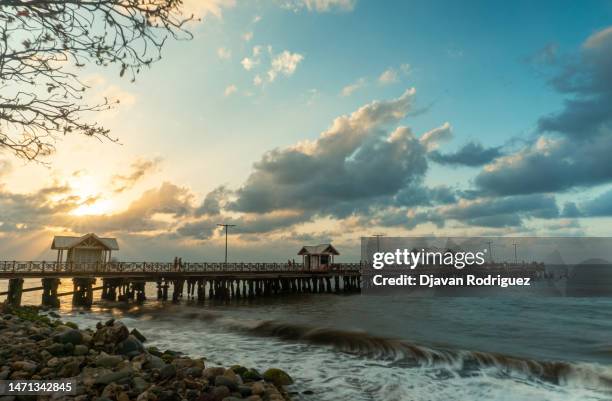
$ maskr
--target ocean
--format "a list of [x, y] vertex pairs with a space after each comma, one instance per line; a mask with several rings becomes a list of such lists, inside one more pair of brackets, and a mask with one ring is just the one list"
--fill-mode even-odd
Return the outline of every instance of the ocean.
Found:
[[[62, 298], [61, 317], [85, 327], [94, 327], [97, 321], [113, 317], [122, 319], [129, 327], [136, 327], [148, 338], [147, 345], [184, 352], [190, 356], [207, 358], [209, 365], [228, 365], [238, 364], [263, 370], [272, 367], [282, 368], [293, 376], [296, 383], [288, 388], [294, 400], [473, 401], [565, 401], [612, 400], [612, 298], [550, 298], [540, 297], [476, 298], [381, 296], [317, 294], [290, 296], [224, 303], [210, 302], [200, 305], [186, 299], [179, 305], [152, 300], [130, 309], [97, 301], [90, 311], [72, 309], [69, 296]], [[23, 304], [40, 304], [40, 293], [24, 293]], [[64, 280], [60, 292], [72, 289], [70, 280]], [[36, 279], [23, 288], [37, 286]], [[151, 286], [147, 294], [156, 294]]]

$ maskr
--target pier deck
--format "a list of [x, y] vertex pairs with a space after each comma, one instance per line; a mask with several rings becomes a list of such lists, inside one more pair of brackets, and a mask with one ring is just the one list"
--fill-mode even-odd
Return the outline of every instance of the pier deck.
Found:
[[[102, 299], [114, 301], [142, 301], [146, 300], [145, 287], [146, 282], [155, 282], [157, 286], [157, 299], [166, 301], [169, 297], [169, 287], [172, 286], [171, 299], [178, 302], [183, 296], [185, 282], [188, 296], [202, 301], [206, 298], [224, 300], [236, 298], [251, 298], [263, 296], [275, 296], [294, 293], [332, 293], [361, 291], [360, 263], [335, 263], [321, 269], [307, 270], [301, 264], [285, 263], [178, 263], [134, 262], [79, 263], [33, 261], [0, 261], [0, 280], [5, 279], [9, 281], [7, 301], [12, 304], [20, 305], [22, 292], [42, 290], [42, 305], [57, 306], [61, 295], [72, 295], [74, 305], [89, 306], [93, 300], [93, 291], [102, 290]], [[60, 279], [73, 278], [74, 292], [57, 293]], [[23, 289], [25, 278], [41, 278], [42, 287]], [[93, 287], [98, 278], [102, 280], [102, 287]]]

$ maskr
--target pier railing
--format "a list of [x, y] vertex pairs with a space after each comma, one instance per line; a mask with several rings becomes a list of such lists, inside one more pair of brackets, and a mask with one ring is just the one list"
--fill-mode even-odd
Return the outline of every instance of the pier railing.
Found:
[[307, 269], [300, 263], [231, 263], [183, 262], [179, 265], [171, 262], [119, 262], [97, 263], [54, 262], [38, 261], [0, 261], [0, 273], [72, 273], [147, 273], [184, 272], [188, 273], [231, 272], [283, 272], [322, 271], [357, 271], [363, 266], [359, 263], [335, 263], [320, 269]]

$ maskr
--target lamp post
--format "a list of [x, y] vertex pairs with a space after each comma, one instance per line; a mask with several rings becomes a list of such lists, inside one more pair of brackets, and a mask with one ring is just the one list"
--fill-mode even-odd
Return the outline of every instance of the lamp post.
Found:
[[222, 223], [216, 225], [219, 226], [224, 227], [225, 231], [225, 265], [227, 264], [228, 248], [228, 228], [230, 227], [234, 227], [237, 225], [231, 224], [220, 224]]

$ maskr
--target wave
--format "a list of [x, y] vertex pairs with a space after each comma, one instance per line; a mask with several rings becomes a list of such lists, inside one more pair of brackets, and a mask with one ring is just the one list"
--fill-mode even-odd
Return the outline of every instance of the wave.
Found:
[[328, 346], [338, 351], [372, 359], [387, 360], [406, 366], [443, 367], [466, 374], [483, 371], [488, 368], [494, 368], [495, 374], [502, 375], [520, 374], [532, 379], [538, 379], [552, 384], [591, 389], [612, 394], [612, 367], [590, 363], [574, 363], [563, 361], [542, 361], [498, 353], [452, 349], [443, 347], [431, 347], [402, 340], [376, 336], [363, 332], [288, 323], [273, 320], [261, 321], [247, 321], [228, 318], [220, 314], [193, 309], [187, 309], [183, 306], [168, 308], [142, 308], [138, 310], [131, 310], [130, 314], [143, 314], [150, 319], [177, 319], [200, 320], [208, 322], [215, 321], [216, 326], [251, 335], [276, 338], [282, 340], [322, 346]]

